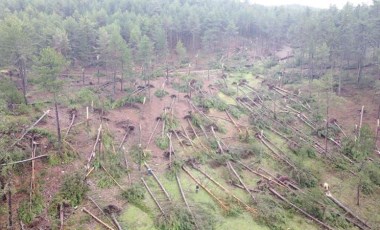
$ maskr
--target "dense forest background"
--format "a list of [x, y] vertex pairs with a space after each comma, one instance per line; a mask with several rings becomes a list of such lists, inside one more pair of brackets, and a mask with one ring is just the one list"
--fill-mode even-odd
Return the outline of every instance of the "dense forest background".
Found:
[[[89, 229], [96, 224], [77, 207], [94, 207], [88, 210], [100, 215], [105, 214], [92, 198], [99, 198], [102, 207], [114, 203], [125, 209], [119, 218], [123, 225], [132, 228], [135, 220], [153, 223], [145, 229], [196, 229], [230, 229], [244, 223], [243, 229], [259, 227], [274, 229], [312, 229], [313, 223], [299, 217], [294, 204], [330, 226], [345, 229], [368, 229], [380, 226], [380, 214], [375, 213], [380, 187], [379, 154], [380, 120], [380, 1], [376, 0], [370, 5], [352, 5], [348, 3], [342, 8], [317, 9], [298, 5], [266, 7], [235, 0], [0, 0], [0, 227], [26, 224], [30, 228], [69, 227]], [[222, 193], [220, 200], [208, 195], [186, 175], [197, 170], [195, 166], [200, 166], [233, 192], [244, 198], [244, 202], [231, 199], [231, 194]], [[148, 185], [156, 189], [156, 195], [165, 187], [178, 198], [188, 196], [200, 218], [185, 210], [180, 198], [162, 208], [174, 217], [160, 223], [162, 215], [154, 212], [155, 205], [144, 192]], [[153, 185], [151, 165], [160, 187]], [[292, 182], [291, 186], [283, 186], [281, 179]], [[258, 216], [255, 220], [250, 214], [255, 208]], [[247, 172], [258, 169], [254, 177]], [[294, 205], [279, 205], [283, 201]]]
[[[362, 66], [379, 63], [380, 30], [380, 1], [374, 1], [372, 6], [362, 5], [355, 6], [348, 4], [340, 10], [334, 7], [322, 10], [298, 6], [266, 7], [231, 0], [221, 1], [212, 0], [200, 1], [195, 0], [183, 1], [141, 1], [137, 0], [109, 1], [79, 1], [7, 0], [0, 3], [1, 18], [0, 27], [0, 66], [16, 66], [23, 80], [24, 89], [27, 84], [26, 76], [33, 63], [33, 59], [44, 47], [52, 47], [68, 59], [72, 65], [85, 67], [101, 66], [131, 75], [133, 67], [137, 65], [149, 71], [155, 66], [170, 65], [169, 55], [183, 49], [194, 56], [199, 52], [215, 52], [228, 50], [230, 44], [239, 37], [244, 37], [251, 43], [256, 44], [258, 54], [271, 53], [286, 43], [297, 48], [297, 56], [298, 64], [307, 67], [309, 76], [317, 75], [318, 70], [329, 68], [333, 65], [343, 68], [358, 68], [358, 82], [361, 78]], [[186, 57], [180, 57], [185, 61]]]

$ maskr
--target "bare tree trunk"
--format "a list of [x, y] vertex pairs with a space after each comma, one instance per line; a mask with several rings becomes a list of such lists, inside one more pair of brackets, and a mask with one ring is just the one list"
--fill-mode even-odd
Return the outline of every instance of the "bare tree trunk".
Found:
[[326, 115], [326, 126], [325, 141], [325, 155], [327, 155], [328, 149], [328, 134], [329, 118], [329, 92], [327, 92], [327, 100]]
[[360, 180], [359, 183], [357, 186], [357, 205], [360, 206], [360, 190], [361, 184], [360, 186], [361, 182], [361, 178]]
[[84, 73], [84, 68], [82, 68], [82, 83], [84, 86], [85, 82], [85, 73], [84, 75], [85, 71]]
[[115, 96], [116, 88], [116, 71], [114, 71], [113, 76], [113, 93]]
[[100, 82], [100, 72], [98, 67], [97, 74], [97, 79], [99, 85]]
[[360, 60], [358, 60], [358, 68], [357, 81], [358, 85], [360, 83], [362, 70], [362, 61]]
[[124, 63], [122, 62], [121, 72], [120, 87], [120, 91], [123, 91], [123, 84], [124, 70]]
[[59, 152], [61, 155], [61, 146], [62, 144], [61, 131], [59, 118], [59, 114], [57, 102], [56, 95], [54, 95], [54, 104], [55, 108], [56, 122], [57, 129], [58, 145]]
[[22, 88], [24, 100], [25, 104], [28, 104], [27, 97], [26, 98], [27, 88], [27, 82], [26, 75], [25, 64], [23, 60], [22, 61], [22, 57], [20, 57], [19, 64], [19, 68], [18, 66], [20, 76], [22, 81]]
[[12, 198], [11, 185], [9, 182], [8, 187], [8, 214], [9, 214], [8, 217], [8, 228], [11, 230], [13, 229], [13, 225], [12, 218], [13, 220], [12, 207]]

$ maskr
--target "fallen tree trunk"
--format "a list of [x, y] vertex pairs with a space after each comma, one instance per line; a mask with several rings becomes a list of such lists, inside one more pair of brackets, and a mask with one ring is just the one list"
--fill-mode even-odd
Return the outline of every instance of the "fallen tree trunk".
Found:
[[105, 228], [110, 230], [114, 230], [113, 228], [108, 225], [104, 222], [89, 211], [85, 208], [82, 208], [82, 211], [88, 214], [99, 223], [105, 227]]
[[162, 118], [158, 119], [154, 128], [151, 135], [150, 136], [147, 143], [146, 147], [148, 147], [156, 130], [158, 126], [161, 119]]
[[318, 224], [330, 230], [333, 230], [333, 228], [321, 221], [312, 216], [302, 209], [298, 207], [292, 203], [273, 189], [269, 187], [270, 192], [283, 201], [287, 203], [292, 207], [299, 211], [306, 216]]
[[185, 195], [183, 191], [181, 183], [179, 178], [176, 174], [177, 185], [178, 184], [180, 191], [182, 199], [183, 199], [186, 206], [194, 221], [194, 222], [196, 229], [200, 229], [197, 223], [197, 221], [188, 203]]
[[70, 131], [72, 127], [76, 117], [75, 113], [72, 114], [72, 119], [70, 124], [65, 134], [64, 140], [66, 138]]
[[329, 191], [327, 194], [326, 192], [326, 196], [330, 199], [337, 205], [352, 216], [353, 217], [359, 221], [366, 227], [370, 229], [372, 228], [366, 224], [366, 222], [359, 217], [352, 211], [338, 200], [334, 197], [332, 195]]
[[1, 164], [1, 166], [12, 165], [26, 162], [41, 158], [49, 156], [45, 154], [46, 155], [42, 155], [35, 157], [19, 161], [7, 163]]
[[102, 124], [101, 123], [98, 129], [97, 137], [95, 143], [93, 147], [93, 149], [88, 159], [87, 168], [88, 170], [90, 167], [90, 163], [93, 157], [94, 159], [96, 152], [96, 148], [99, 141], [102, 128]]
[[235, 170], [232, 165], [230, 161], [227, 162], [228, 165], [231, 169], [234, 174], [242, 185], [247, 192], [251, 197], [253, 201], [256, 201], [255, 197], [253, 195], [245, 184], [242, 180], [238, 173]]
[[193, 168], [200, 172], [201, 173], [216, 185], [226, 193], [235, 199], [239, 204], [243, 205], [246, 210], [252, 213], [256, 213], [256, 210], [252, 208], [237, 197], [233, 194], [227, 189], [218, 182], [211, 177], [203, 171], [202, 170], [198, 168], [193, 166]]
[[248, 170], [249, 171], [254, 174], [260, 177], [265, 179], [270, 182], [273, 182], [282, 187], [287, 187], [281, 182], [277, 182], [275, 179], [275, 178], [268, 177], [260, 173], [253, 170], [246, 165], [239, 161], [235, 161], [238, 163]]
[[224, 203], [224, 202], [217, 197], [209, 190], [198, 181], [189, 171], [184, 168], [186, 167], [182, 167], [182, 168], [191, 178], [192, 179], [201, 187], [216, 201], [217, 201], [217, 202], [223, 209], [223, 210], [227, 211], [228, 209], [228, 208]]
[[166, 219], [166, 215], [164, 211], [161, 206], [157, 200], [148, 186], [143, 178], [141, 178], [142, 181], [148, 192], [152, 198], [162, 214], [163, 214], [163, 215]]
[[33, 124], [22, 134], [20, 138], [15, 141], [9, 148], [10, 148], [14, 147], [17, 143], [23, 139], [27, 133], [31, 130], [50, 112], [50, 110], [48, 110]]
[[[150, 171], [150, 172], [158, 184], [161, 189], [164, 193], [168, 200], [171, 201], [171, 199], [168, 192], [166, 190], [155, 174], [153, 171]], [[148, 169], [149, 169], [149, 166], [144, 162], [145, 167]]]

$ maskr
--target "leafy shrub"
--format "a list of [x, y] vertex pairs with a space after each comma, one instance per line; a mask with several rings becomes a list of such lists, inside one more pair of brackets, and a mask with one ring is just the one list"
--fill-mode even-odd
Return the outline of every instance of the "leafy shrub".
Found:
[[163, 230], [189, 230], [196, 229], [196, 227], [193, 219], [191, 215], [187, 209], [182, 207], [175, 207], [171, 208], [169, 213], [167, 213], [166, 218], [159, 218], [156, 223], [158, 229]]
[[227, 96], [231, 96], [230, 97], [236, 94], [236, 90], [232, 88], [229, 88], [224, 87], [220, 88], [220, 91]]
[[162, 89], [158, 89], [160, 90], [156, 90], [154, 94], [156, 97], [161, 98], [162, 98], [168, 95], [169, 93], [166, 91]]
[[140, 146], [136, 145], [132, 145], [134, 146], [131, 146], [130, 151], [129, 151], [134, 162], [139, 165], [141, 166], [145, 161], [149, 160], [149, 159], [151, 155]]
[[70, 205], [75, 206], [79, 205], [83, 199], [88, 190], [89, 190], [87, 185], [84, 181], [84, 177], [82, 174], [78, 173], [73, 173], [75, 174], [68, 175], [64, 180], [59, 192], [63, 199], [68, 201]]
[[369, 178], [363, 178], [361, 181], [360, 186], [360, 190], [364, 193], [362, 194], [368, 195], [373, 194], [374, 190], [374, 185]]
[[372, 131], [368, 125], [364, 125], [361, 130], [360, 133], [360, 137], [356, 142], [352, 139], [348, 138], [343, 139], [342, 144], [342, 153], [346, 155], [352, 159], [359, 161], [366, 158], [369, 155], [373, 152], [374, 147], [375, 143], [372, 137], [373, 137]]
[[315, 158], [316, 156], [315, 150], [310, 146], [303, 146], [299, 148], [294, 150], [293, 152], [297, 155], [303, 157]]
[[157, 146], [158, 147], [163, 150], [166, 150], [169, 146], [169, 141], [168, 137], [164, 136], [163, 137], [159, 136], [161, 137], [157, 137], [155, 141], [155, 142]]
[[126, 190], [127, 191], [122, 192], [122, 197], [123, 197], [129, 201], [127, 202], [133, 203], [133, 204], [141, 202], [145, 197], [145, 188], [140, 184], [135, 184]]
[[277, 230], [282, 230], [286, 222], [286, 214], [280, 203], [278, 201], [267, 195], [261, 195], [261, 194], [256, 196], [258, 201], [257, 203], [258, 219], [258, 223], [259, 223], [270, 228], [270, 229]]
[[143, 104], [144, 102], [144, 98], [146, 98], [142, 95], [138, 95], [136, 96], [128, 96], [120, 99], [113, 102], [111, 106], [112, 109], [120, 108], [124, 106], [129, 103], [131, 104], [134, 103], [138, 103]]
[[380, 170], [379, 166], [376, 166], [375, 163], [371, 163], [367, 168], [367, 170], [366, 170], [370, 180], [373, 183], [378, 186], [380, 186]]
[[44, 207], [44, 203], [42, 195], [38, 192], [34, 193], [31, 199], [31, 203], [29, 199], [27, 200], [22, 201], [18, 210], [18, 216], [21, 221], [26, 224], [27, 224], [31, 223], [34, 219], [36, 217], [43, 211]]

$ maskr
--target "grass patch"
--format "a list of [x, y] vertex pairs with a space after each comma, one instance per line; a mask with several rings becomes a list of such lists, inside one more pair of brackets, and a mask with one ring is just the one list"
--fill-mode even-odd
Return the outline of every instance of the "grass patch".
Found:
[[169, 94], [168, 92], [162, 89], [158, 89], [160, 90], [156, 90], [154, 94], [156, 97], [161, 99]]

